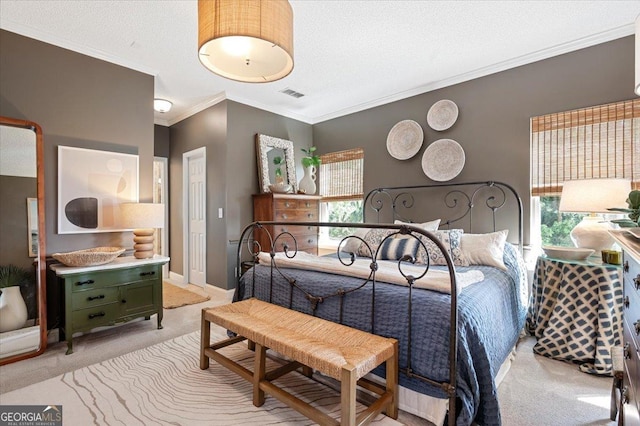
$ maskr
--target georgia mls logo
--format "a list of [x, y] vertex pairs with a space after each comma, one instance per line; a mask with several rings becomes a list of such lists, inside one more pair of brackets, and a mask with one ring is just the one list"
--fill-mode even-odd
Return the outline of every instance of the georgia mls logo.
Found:
[[62, 426], [62, 405], [6, 405], [0, 407], [0, 426]]

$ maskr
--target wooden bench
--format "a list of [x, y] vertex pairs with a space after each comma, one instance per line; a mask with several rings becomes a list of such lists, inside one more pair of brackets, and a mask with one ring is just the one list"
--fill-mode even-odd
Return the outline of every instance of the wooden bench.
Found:
[[[382, 412], [395, 419], [398, 413], [397, 403], [398, 369], [398, 346], [396, 340], [375, 335], [255, 299], [244, 301], [202, 310], [200, 368], [204, 370], [209, 367], [209, 358], [213, 359], [253, 384], [253, 402], [255, 406], [263, 405], [266, 392], [321, 425], [365, 425]], [[271, 381], [301, 367], [303, 374], [310, 376], [314, 369], [341, 382], [341, 418], [340, 422], [276, 386]], [[249, 347], [255, 349], [254, 368], [253, 372], [218, 352], [222, 348], [245, 340], [249, 340]], [[356, 385], [378, 394], [379, 398], [362, 412], [356, 416]], [[265, 371], [266, 352], [269, 348], [293, 361], [269, 372]], [[210, 338], [210, 326], [213, 322], [239, 335], [211, 345]], [[362, 377], [386, 361], [386, 386], [382, 386]]]

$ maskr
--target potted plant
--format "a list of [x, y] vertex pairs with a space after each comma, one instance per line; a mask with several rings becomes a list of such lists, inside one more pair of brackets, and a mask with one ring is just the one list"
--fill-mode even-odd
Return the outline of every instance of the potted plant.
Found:
[[315, 154], [316, 148], [317, 147], [313, 146], [307, 149], [303, 148], [301, 150], [305, 155], [302, 159], [302, 163], [304, 171], [304, 175], [300, 182], [298, 187], [299, 191], [310, 195], [316, 193], [316, 186], [315, 182], [316, 176], [316, 168], [320, 166], [321, 160], [319, 156]]
[[281, 166], [282, 166], [284, 162], [282, 157], [278, 156], [277, 156], [273, 158], [273, 162], [276, 167], [275, 172], [275, 183], [278, 184], [283, 184], [284, 182], [284, 178], [283, 178]]
[[319, 156], [315, 154], [317, 147], [313, 146], [307, 149], [303, 148], [300, 150], [306, 155], [302, 159], [302, 165], [306, 168], [312, 166], [316, 167], [316, 168], [320, 166], [321, 160]]
[[628, 219], [624, 219], [612, 220], [613, 223], [617, 223], [621, 227], [636, 227], [640, 226], [640, 190], [632, 190], [629, 194], [626, 200], [629, 208], [609, 208], [608, 210], [617, 212], [626, 213], [628, 214]]

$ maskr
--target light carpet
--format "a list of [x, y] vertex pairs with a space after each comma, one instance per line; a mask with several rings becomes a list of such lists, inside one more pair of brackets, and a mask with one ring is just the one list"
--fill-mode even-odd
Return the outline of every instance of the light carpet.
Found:
[[206, 295], [198, 294], [194, 292], [174, 285], [165, 281], [163, 284], [163, 309], [172, 309], [187, 305], [195, 304], [210, 300], [210, 296]]
[[[40, 382], [2, 395], [2, 405], [22, 404], [62, 405], [64, 424], [137, 425], [310, 425], [315, 423], [267, 394], [263, 407], [255, 407], [252, 402], [252, 385], [212, 360], [208, 370], [199, 370], [199, 331], [189, 334]], [[300, 374], [292, 372], [274, 381], [301, 399], [312, 403], [336, 419], [340, 417], [340, 397], [337, 392]], [[246, 345], [239, 344], [224, 349], [224, 354], [252, 369], [253, 353], [247, 350]], [[402, 424], [380, 414], [372, 424], [389, 426]], [[269, 359], [267, 368], [273, 368], [275, 363]], [[224, 335], [218, 335], [211, 340], [223, 339]], [[359, 404], [359, 411], [365, 407]]]

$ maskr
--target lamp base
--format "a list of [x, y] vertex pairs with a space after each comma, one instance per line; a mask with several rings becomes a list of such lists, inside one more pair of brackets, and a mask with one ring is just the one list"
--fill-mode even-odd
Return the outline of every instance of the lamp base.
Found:
[[607, 231], [614, 229], [611, 223], [598, 216], [585, 216], [580, 223], [578, 223], [570, 233], [571, 238], [577, 248], [587, 248], [595, 250], [594, 256], [600, 256], [602, 250], [610, 250], [613, 246], [615, 241]]
[[134, 257], [139, 259], [143, 259], [152, 258], [154, 255], [154, 233], [155, 229], [151, 228], [147, 228], [143, 229], [136, 229], [133, 231], [134, 237]]

